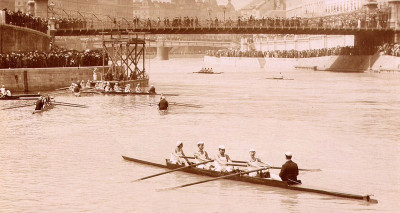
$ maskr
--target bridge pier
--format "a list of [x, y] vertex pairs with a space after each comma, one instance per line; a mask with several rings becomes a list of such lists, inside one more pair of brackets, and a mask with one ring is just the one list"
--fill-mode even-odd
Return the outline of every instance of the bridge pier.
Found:
[[169, 60], [169, 52], [171, 48], [169, 47], [159, 46], [161, 47], [157, 47], [157, 58], [161, 60]]

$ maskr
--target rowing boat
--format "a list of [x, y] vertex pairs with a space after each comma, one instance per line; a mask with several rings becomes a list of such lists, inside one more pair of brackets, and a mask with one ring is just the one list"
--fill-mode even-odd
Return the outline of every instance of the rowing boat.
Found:
[[32, 94], [25, 94], [21, 95], [17, 95], [7, 96], [0, 97], [0, 100], [31, 100], [36, 99], [41, 96], [40, 95]]
[[[227, 179], [244, 182], [263, 185], [282, 188], [291, 190], [316, 193], [321, 194], [334, 196], [338, 197], [362, 200], [372, 203], [377, 203], [378, 201], [371, 198], [371, 195], [359, 195], [340, 192], [309, 187], [302, 185], [290, 185], [284, 181], [279, 181], [265, 178], [253, 177], [243, 175], [241, 176], [235, 176], [227, 178]], [[125, 160], [134, 162], [153, 166], [161, 168], [170, 169], [175, 169], [183, 166], [174, 164], [170, 164], [168, 160], [166, 160], [166, 165], [155, 163], [133, 158], [125, 156], [122, 156]], [[181, 170], [184, 172], [200, 175], [214, 177], [218, 177], [223, 176], [228, 174], [210, 170], [206, 170], [197, 168], [188, 168]]]
[[42, 110], [35, 110], [31, 113], [34, 114], [38, 114], [49, 110], [53, 108], [54, 108], [54, 104], [50, 102], [50, 104], [46, 106], [47, 107], [40, 109]]
[[265, 79], [274, 80], [293, 80], [295, 79], [286, 78], [282, 78], [276, 77], [278, 78], [267, 78]]
[[194, 72], [192, 73], [205, 74], [221, 74], [224, 72], [212, 72], [198, 71], [199, 72]]
[[103, 94], [107, 94], [120, 95], [151, 95], [149, 96], [157, 95], [174, 96], [179, 96], [176, 94], [162, 94], [156, 93], [140, 92], [126, 92], [122, 91], [120, 92], [110, 91], [112, 92], [99, 91]]

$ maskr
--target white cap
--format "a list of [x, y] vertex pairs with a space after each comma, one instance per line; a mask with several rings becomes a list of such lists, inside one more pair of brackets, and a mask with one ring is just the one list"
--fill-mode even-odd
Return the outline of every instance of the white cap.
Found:
[[163, 97], [162, 95], [161, 99], [165, 99], [164, 95]]
[[291, 152], [287, 152], [286, 151], [285, 156], [292, 157], [292, 153]]
[[252, 148], [248, 151], [251, 152], [255, 152], [255, 149]]
[[225, 150], [225, 146], [224, 145], [220, 145], [219, 148], [220, 149], [221, 149]]
[[203, 141], [199, 141], [197, 144], [197, 145], [204, 144], [204, 142]]
[[177, 147], [182, 144], [184, 143], [181, 141], [177, 141], [176, 145]]

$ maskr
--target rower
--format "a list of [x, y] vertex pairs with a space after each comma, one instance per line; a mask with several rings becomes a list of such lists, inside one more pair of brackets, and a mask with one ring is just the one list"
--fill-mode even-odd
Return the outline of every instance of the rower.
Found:
[[161, 96], [161, 99], [159, 103], [158, 104], [159, 110], [167, 110], [168, 108], [168, 102], [164, 96]]
[[86, 88], [91, 88], [91, 83], [89, 79], [86, 84]]
[[[197, 143], [197, 145], [199, 150], [198, 151], [194, 153], [195, 161], [196, 164], [211, 160], [209, 157], [207, 152], [205, 151], [204, 150], [204, 142], [201, 141]], [[204, 169], [212, 169], [214, 167], [211, 163], [207, 163], [207, 164], [198, 165], [197, 168]]]
[[190, 165], [190, 163], [186, 157], [183, 151], [183, 143], [182, 141], [178, 141], [176, 144], [176, 147], [173, 153], [171, 153], [170, 162], [170, 163], [175, 164], [181, 165], [185, 165], [185, 161], [183, 160], [184, 158], [189, 165]]
[[121, 92], [121, 88], [119, 87], [118, 83], [119, 82], [115, 83], [114, 87], [114, 91], [117, 92]]
[[7, 91], [6, 90], [5, 85], [2, 85], [1, 89], [0, 87], [0, 94], [2, 97], [7, 95]]
[[78, 80], [76, 85], [77, 85], [79, 89], [82, 89], [82, 87], [79, 80]]
[[130, 93], [131, 92], [130, 88], [130, 84], [127, 84], [125, 87], [124, 93], [125, 92], [126, 93]]
[[279, 79], [283, 79], [283, 74], [282, 76], [281, 71], [277, 77]]
[[81, 88], [85, 88], [85, 83], [83, 79], [80, 84]]
[[148, 92], [148, 93], [152, 94], [156, 94], [155, 88], [152, 84]]
[[140, 83], [138, 83], [135, 90], [136, 93], [141, 93], [142, 91], [140, 85]]
[[297, 184], [301, 183], [301, 181], [296, 179], [299, 173], [299, 170], [297, 164], [291, 160], [292, 158], [292, 154], [291, 152], [287, 152], [285, 153], [286, 159], [286, 163], [282, 165], [282, 167], [279, 175], [282, 180], [283, 181], [287, 181], [288, 184]]
[[[262, 162], [259, 158], [255, 157], [256, 152], [255, 149], [250, 149], [249, 151], [250, 157], [249, 161], [247, 161], [248, 168], [247, 166], [248, 171], [259, 169], [263, 167], [271, 167], [271, 165], [267, 163]], [[265, 173], [261, 171], [249, 173], [249, 176], [253, 177], [257, 176], [257, 174], [262, 178], [270, 178], [270, 173], [268, 169], [267, 168]]]
[[42, 110], [42, 108], [44, 108], [43, 96], [42, 96], [36, 101], [36, 105], [35, 110]]
[[215, 171], [224, 172], [232, 172], [234, 168], [231, 166], [227, 165], [228, 163], [232, 163], [232, 162], [229, 156], [225, 154], [225, 147], [224, 145], [220, 145], [219, 148], [219, 155], [218, 153], [214, 161]]

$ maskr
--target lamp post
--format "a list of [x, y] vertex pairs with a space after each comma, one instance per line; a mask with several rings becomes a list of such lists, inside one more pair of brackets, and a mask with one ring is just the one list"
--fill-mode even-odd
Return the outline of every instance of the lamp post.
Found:
[[224, 23], [225, 21], [225, 15], [227, 7], [225, 6], [223, 7], [224, 15]]

